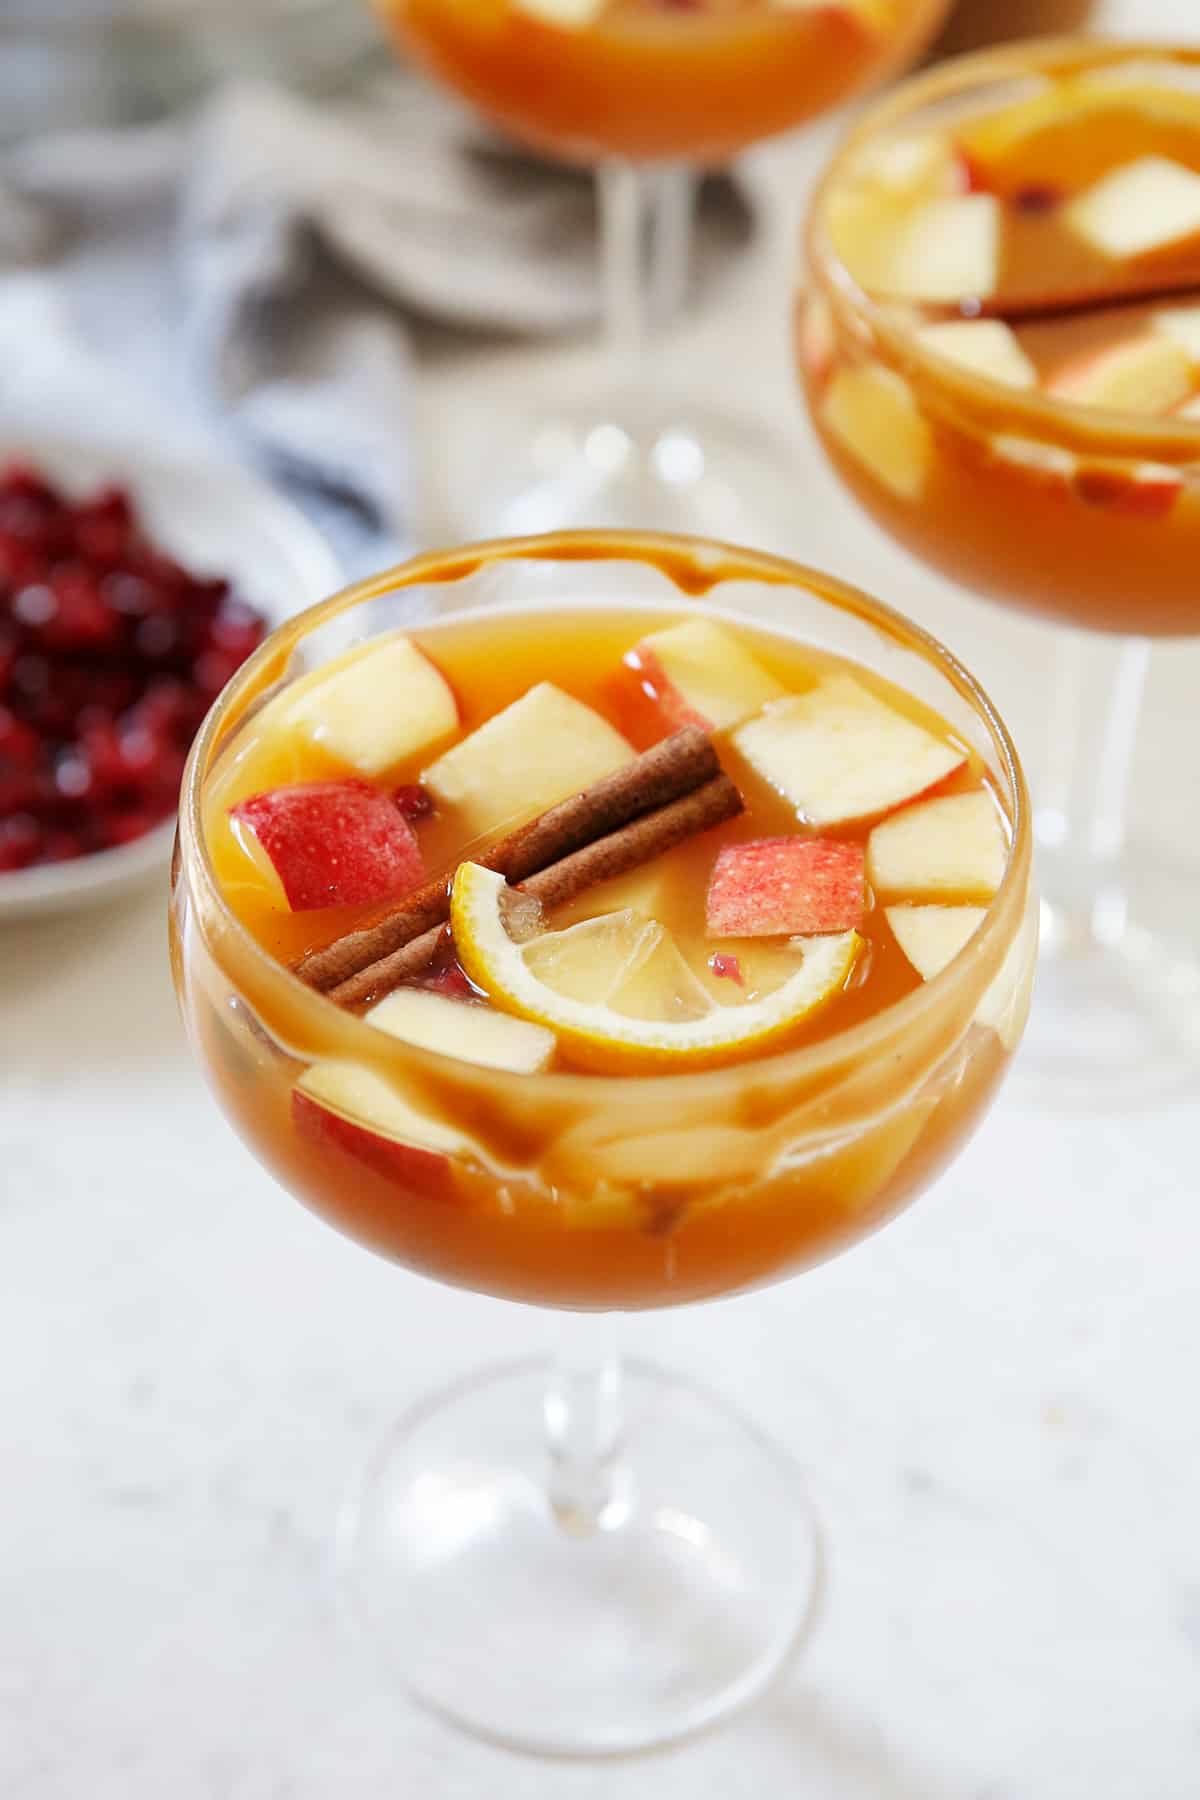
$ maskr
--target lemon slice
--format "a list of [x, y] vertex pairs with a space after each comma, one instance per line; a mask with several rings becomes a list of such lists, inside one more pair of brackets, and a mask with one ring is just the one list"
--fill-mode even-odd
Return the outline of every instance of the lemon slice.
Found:
[[630, 1072], [637, 1069], [681, 1070], [722, 1064], [769, 1047], [842, 989], [862, 945], [856, 932], [791, 941], [800, 966], [775, 991], [740, 1005], [718, 1005], [686, 963], [666, 928], [632, 911], [611, 914], [517, 945], [507, 933], [502, 916], [503, 876], [467, 862], [456, 871], [451, 898], [451, 924], [460, 961], [469, 977], [499, 1006], [551, 1028], [575, 1060], [605, 1072]]

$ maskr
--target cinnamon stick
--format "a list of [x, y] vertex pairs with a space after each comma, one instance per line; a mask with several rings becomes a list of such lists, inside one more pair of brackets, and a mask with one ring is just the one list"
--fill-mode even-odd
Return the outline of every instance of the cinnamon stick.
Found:
[[[592, 886], [624, 874], [666, 852], [689, 837], [735, 817], [744, 808], [741, 796], [733, 781], [722, 773], [684, 796], [639, 817], [535, 873], [521, 883], [518, 890], [548, 908], [567, 903]], [[440, 924], [328, 990], [330, 999], [351, 1007], [378, 1000], [404, 981], [422, 973], [431, 964], [446, 940], [446, 927]]]
[[[475, 859], [514, 884], [631, 821], [688, 793], [720, 773], [720, 764], [707, 732], [689, 725], [582, 792], [569, 798], [506, 836]], [[393, 957], [416, 939], [428, 937], [436, 941], [436, 929], [449, 914], [449, 877], [443, 877], [406, 896], [399, 909], [374, 925], [348, 934], [303, 958], [294, 971], [310, 985], [341, 998], [340, 990], [362, 971]], [[427, 960], [396, 976], [391, 986], [427, 965]]]

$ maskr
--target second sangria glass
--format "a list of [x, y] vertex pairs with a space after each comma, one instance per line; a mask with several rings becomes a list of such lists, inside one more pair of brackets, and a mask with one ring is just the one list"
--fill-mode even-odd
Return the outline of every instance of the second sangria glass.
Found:
[[761, 542], [779, 534], [758, 521], [773, 489], [783, 518], [791, 511], [776, 472], [767, 431], [704, 397], [668, 395], [647, 338], [652, 317], [672, 313], [686, 287], [694, 169], [718, 165], [750, 144], [802, 123], [912, 60], [940, 23], [948, 0], [657, 0], [377, 0], [385, 23], [408, 52], [503, 130], [541, 152], [597, 168], [601, 236], [601, 276], [610, 374], [600, 390], [566, 406], [558, 396], [513, 434], [489, 432], [485, 458], [456, 489], [454, 527], [470, 535], [548, 530], [574, 525], [656, 527]]
[[1193, 238], [1160, 220], [1158, 182], [1190, 184], [1200, 168], [1200, 50], [1088, 40], [1039, 41], [959, 59], [907, 82], [872, 108], [834, 157], [815, 198], [807, 231], [806, 285], [796, 300], [796, 355], [812, 421], [837, 474], [881, 525], [915, 554], [976, 590], [1055, 625], [1047, 749], [1036, 814], [1044, 947], [1040, 1002], [1025, 1060], [1044, 1094], [1085, 1106], [1128, 1103], [1192, 1081], [1200, 1046], [1200, 934], [1196, 933], [1195, 877], [1129, 834], [1138, 817], [1132, 774], [1151, 646], [1200, 635], [1200, 359], [1178, 336], [1184, 321], [1200, 321], [1200, 267]]
[[[820, 1538], [792, 1460], [725, 1401], [688, 1378], [616, 1358], [605, 1314], [727, 1295], [800, 1271], [888, 1220], [951, 1161], [995, 1095], [1025, 1022], [1037, 945], [1026, 794], [1015, 751], [983, 692], [941, 646], [884, 606], [816, 572], [759, 554], [654, 536], [566, 534], [427, 556], [351, 589], [278, 629], [225, 691], [195, 742], [185, 780], [171, 907], [173, 970], [191, 1042], [224, 1110], [264, 1165], [308, 1206], [381, 1255], [439, 1280], [562, 1311], [561, 1356], [489, 1369], [420, 1404], [399, 1423], [354, 1488], [341, 1521], [341, 1569], [350, 1602], [400, 1681], [422, 1702], [471, 1731], [521, 1750], [595, 1756], [662, 1745], [723, 1717], [761, 1691], [805, 1635], [820, 1593]], [[477, 622], [495, 632], [497, 651], [575, 608], [685, 617], [694, 611], [853, 664], [937, 712], [982, 773], [1006, 822], [1004, 870], [969, 942], [903, 997], [799, 1047], [695, 1074], [595, 1074], [568, 1067], [518, 1075], [403, 1042], [304, 983], [249, 932], [214, 861], [225, 780], [254, 735], [259, 708], [332, 659], [393, 634]], [[316, 1069], [333, 1070], [351, 1111], [372, 1095], [371, 1129], [341, 1111], [314, 1136], [307, 1093]], [[399, 1116], [402, 1139], [380, 1138], [381, 1121]], [[404, 1145], [419, 1120], [424, 1151]]]

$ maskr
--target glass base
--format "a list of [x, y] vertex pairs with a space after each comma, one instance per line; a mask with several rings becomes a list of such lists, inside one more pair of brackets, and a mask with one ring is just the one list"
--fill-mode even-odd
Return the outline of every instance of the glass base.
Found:
[[551, 1505], [543, 1409], [551, 1365], [537, 1359], [485, 1372], [433, 1398], [410, 1414], [376, 1454], [344, 1508], [339, 1536], [340, 1570], [348, 1604], [393, 1671], [417, 1700], [469, 1732], [513, 1749], [552, 1756], [593, 1757], [651, 1749], [708, 1727], [757, 1696], [791, 1657], [815, 1618], [820, 1590], [820, 1539], [811, 1508], [793, 1463], [719, 1398], [690, 1382], [637, 1362], [624, 1365], [625, 1428], [621, 1460], [608, 1503], [585, 1524]]
[[561, 411], [543, 422], [523, 421], [507, 441], [488, 438], [485, 464], [457, 483], [449, 501], [452, 527], [466, 539], [525, 534], [573, 528], [654, 529], [720, 539], [780, 552], [795, 547], [796, 494], [793, 453], [756, 422], [685, 402], [656, 401], [652, 411], [636, 400], [619, 396]]
[[1079, 892], [1079, 866], [1054, 852], [1038, 851], [1038, 874], [1043, 895], [1041, 944], [1034, 1005], [1017, 1065], [1017, 1085], [1042, 1104], [1088, 1110], [1134, 1107], [1186, 1091], [1200, 1081], [1200, 923], [1195, 908], [1196, 876], [1139, 858], [1135, 867], [1111, 867], [1093, 893]]

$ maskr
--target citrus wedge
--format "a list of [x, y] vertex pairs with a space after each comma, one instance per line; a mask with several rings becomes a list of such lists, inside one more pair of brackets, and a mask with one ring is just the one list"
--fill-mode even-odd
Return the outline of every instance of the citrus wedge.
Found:
[[572, 1060], [603, 1072], [678, 1071], [721, 1065], [768, 1049], [842, 989], [862, 944], [856, 932], [791, 941], [799, 965], [775, 991], [740, 1005], [719, 1005], [691, 970], [666, 928], [628, 909], [518, 944], [507, 935], [502, 914], [503, 877], [476, 864], [464, 863], [456, 871], [451, 898], [451, 924], [460, 961], [467, 974], [500, 1007], [551, 1028]]

